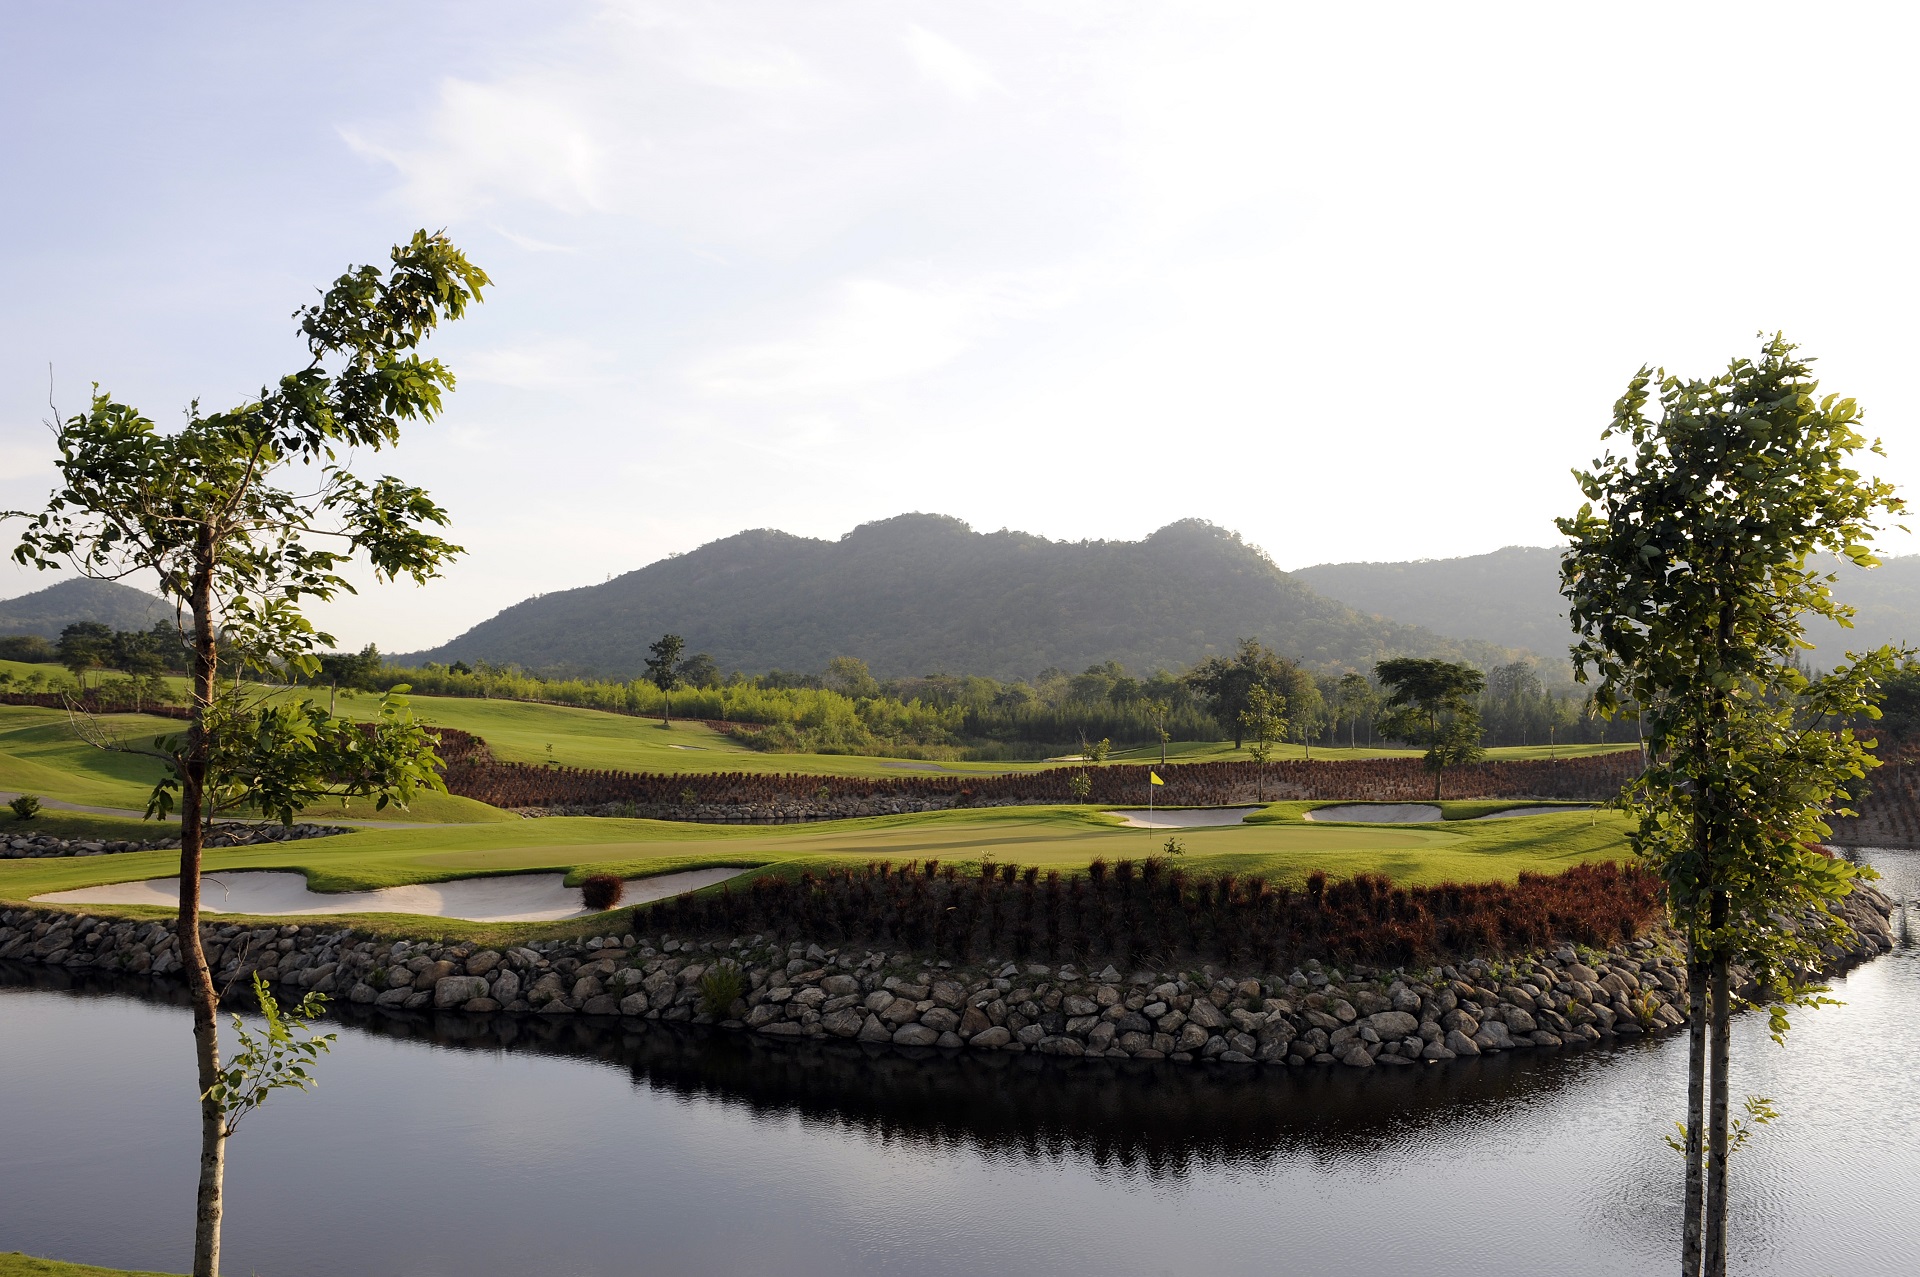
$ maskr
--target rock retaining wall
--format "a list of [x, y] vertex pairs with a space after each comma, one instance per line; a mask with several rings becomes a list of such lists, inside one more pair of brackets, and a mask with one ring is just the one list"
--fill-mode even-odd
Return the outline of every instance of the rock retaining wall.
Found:
[[[180, 844], [178, 836], [145, 840], [110, 840], [64, 839], [48, 834], [17, 834], [0, 841], [0, 858], [33, 858], [99, 855], [152, 850], [177, 849]], [[331, 836], [348, 832], [346, 828], [307, 824], [219, 825], [206, 838], [207, 847], [233, 847]]]
[[[1376, 1067], [1664, 1032], [1684, 1025], [1686, 969], [1670, 936], [1644, 937], [1604, 951], [1572, 948], [1414, 970], [1329, 969], [1312, 960], [1284, 975], [1216, 969], [1084, 972], [1075, 967], [998, 962], [967, 969], [902, 953], [822, 947], [755, 936], [720, 941], [609, 935], [501, 949], [433, 941], [376, 940], [337, 928], [208, 923], [202, 938], [221, 988], [237, 994], [256, 972], [294, 995], [310, 990], [377, 1006], [498, 1014], [690, 1021], [792, 1040], [842, 1039], [912, 1048], [995, 1050], [1086, 1057]], [[156, 977], [179, 975], [178, 945], [168, 924], [19, 909], [0, 913], [0, 959]], [[1836, 971], [1891, 949], [1891, 899], [1864, 886], [1844, 903], [1854, 939], [1825, 955]]]

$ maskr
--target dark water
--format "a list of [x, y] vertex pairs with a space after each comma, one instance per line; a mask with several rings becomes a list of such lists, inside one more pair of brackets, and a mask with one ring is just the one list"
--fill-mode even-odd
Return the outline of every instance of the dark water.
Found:
[[[641, 1034], [544, 1023], [478, 1030], [458, 1017], [403, 1017], [341, 1007], [339, 1041], [312, 1095], [283, 1095], [246, 1121], [229, 1150], [228, 1272], [271, 1276], [544, 1274], [1201, 1273], [1638, 1274], [1671, 1266], [1680, 1162], [1659, 1137], [1684, 1108], [1683, 1040], [1550, 1056], [1536, 1053], [1391, 1072], [1128, 1067], [1001, 1055], [921, 1060], [842, 1049], [794, 1049], [728, 1034], [658, 1028]], [[197, 1132], [186, 1012], [106, 985], [68, 986], [59, 974], [16, 967], [0, 976], [0, 1247], [107, 1265], [185, 1268]], [[1920, 953], [1909, 942], [1838, 984], [1845, 1006], [1803, 1013], [1786, 1049], [1771, 1045], [1757, 1016], [1740, 1024], [1735, 1086], [1772, 1097], [1784, 1116], [1735, 1158], [1734, 1271], [1771, 1274], [1920, 1273]], [[1920, 853], [1873, 853], [1900, 899], [1920, 890]]]

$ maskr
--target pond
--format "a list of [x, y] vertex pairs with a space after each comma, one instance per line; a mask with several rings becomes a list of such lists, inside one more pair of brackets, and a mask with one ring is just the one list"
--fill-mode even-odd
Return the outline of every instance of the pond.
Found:
[[[719, 1031], [438, 1018], [343, 1006], [316, 1093], [280, 1096], [245, 1123], [230, 1147], [226, 1268], [265, 1277], [699, 1274], [1252, 1273], [1382, 1271], [1480, 1275], [1491, 1269], [1587, 1275], [1647, 1273], [1674, 1262], [1679, 1162], [1660, 1137], [1684, 1110], [1684, 1039], [1557, 1053], [1521, 1053], [1398, 1071], [1244, 1069], [989, 1055], [951, 1059], [777, 1044]], [[112, 1266], [185, 1269], [197, 1138], [187, 1012], [156, 990], [17, 966], [0, 970], [0, 1247]], [[1802, 1013], [1784, 1050], [1750, 1014], [1737, 1027], [1735, 1087], [1771, 1097], [1783, 1115], [1734, 1160], [1732, 1268], [1746, 1274], [1886, 1272], [1920, 1252], [1920, 953], [1912, 943], [1909, 905], [1896, 919], [1902, 947], [1836, 984], [1843, 1006]], [[1920, 853], [1871, 852], [1900, 900], [1920, 891]]]

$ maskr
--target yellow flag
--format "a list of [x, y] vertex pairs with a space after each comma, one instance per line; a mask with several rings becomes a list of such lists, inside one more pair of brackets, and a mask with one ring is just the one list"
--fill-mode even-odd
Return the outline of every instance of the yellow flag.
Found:
[[1150, 770], [1150, 783], [1153, 785], [1164, 785], [1165, 782], [1154, 772]]

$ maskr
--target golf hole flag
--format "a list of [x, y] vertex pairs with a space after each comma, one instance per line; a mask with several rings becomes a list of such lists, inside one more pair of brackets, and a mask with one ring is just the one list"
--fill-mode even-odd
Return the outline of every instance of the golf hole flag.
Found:
[[1150, 769], [1149, 774], [1150, 783], [1149, 796], [1149, 804], [1150, 814], [1153, 809], [1154, 803], [1153, 787], [1158, 786], [1162, 786], [1165, 782], [1155, 772]]

